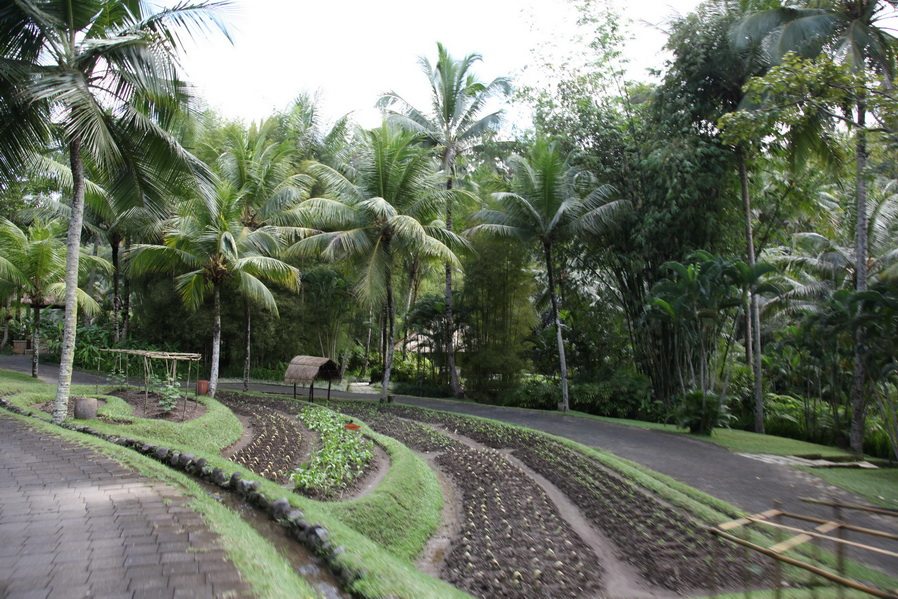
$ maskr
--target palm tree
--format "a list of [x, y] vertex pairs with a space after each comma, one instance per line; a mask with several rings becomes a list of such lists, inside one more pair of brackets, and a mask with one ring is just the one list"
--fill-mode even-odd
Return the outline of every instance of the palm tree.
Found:
[[[816, 57], [825, 51], [845, 62], [865, 83], [873, 73], [884, 77], [886, 87], [891, 87], [895, 66], [895, 38], [888, 30], [884, 19], [891, 16], [890, 7], [894, 7], [894, 2], [877, 0], [823, 0], [810, 2], [786, 2], [782, 7], [759, 12], [746, 18], [735, 32], [742, 40], [763, 40], [776, 59], [791, 51], [806, 57]], [[855, 115], [847, 121], [855, 130], [855, 285], [856, 292], [867, 290], [867, 265], [868, 249], [867, 226], [867, 139], [868, 93], [865, 86], [859, 86], [853, 97]], [[855, 336], [855, 353], [852, 392], [852, 420], [849, 443], [855, 453], [862, 454], [865, 423], [865, 399], [864, 390], [866, 375], [864, 370], [865, 334], [863, 327], [858, 327]]]
[[470, 228], [471, 234], [480, 232], [517, 237], [526, 241], [538, 243], [542, 251], [547, 279], [547, 290], [551, 305], [551, 315], [556, 331], [562, 398], [558, 408], [566, 412], [569, 408], [567, 363], [555, 281], [553, 248], [582, 232], [597, 232], [606, 226], [612, 216], [628, 204], [622, 200], [608, 201], [613, 190], [609, 186], [601, 185], [584, 194], [579, 193], [581, 179], [589, 175], [570, 165], [561, 152], [557, 143], [541, 138], [535, 141], [527, 157], [513, 156], [510, 160], [513, 170], [512, 191], [492, 194], [497, 204], [495, 208], [481, 210], [475, 217], [483, 223]]
[[320, 256], [327, 260], [350, 260], [358, 263], [362, 274], [356, 288], [358, 297], [370, 306], [384, 307], [386, 316], [386, 347], [381, 397], [382, 403], [388, 400], [395, 341], [395, 319], [396, 311], [393, 276], [402, 259], [417, 255], [427, 259], [436, 259], [458, 268], [458, 259], [447, 244], [463, 242], [445, 228], [445, 223], [433, 218], [448, 194], [441, 191], [442, 182], [426, 149], [422, 148], [415, 133], [394, 129], [385, 124], [381, 128], [361, 133], [363, 145], [355, 184], [332, 168], [316, 163], [307, 167], [337, 198], [312, 198], [301, 203], [296, 212], [305, 222], [321, 231], [298, 241], [287, 252], [298, 256]]
[[[38, 378], [41, 312], [44, 308], [58, 303], [66, 291], [65, 274], [67, 248], [64, 240], [65, 222], [60, 220], [52, 220], [48, 222], [35, 221], [24, 231], [9, 220], [3, 219], [0, 223], [0, 278], [18, 287], [28, 296], [33, 313], [32, 334], [32, 377]], [[100, 307], [84, 290], [77, 287], [75, 291], [79, 307], [88, 314], [99, 313]], [[108, 270], [109, 266], [106, 261], [86, 254], [79, 263], [84, 271], [89, 267], [98, 267]]]
[[185, 204], [181, 214], [169, 220], [164, 227], [163, 245], [137, 244], [128, 255], [128, 271], [135, 276], [153, 272], [176, 272], [175, 285], [186, 307], [195, 310], [200, 308], [211, 293], [213, 300], [212, 354], [209, 393], [214, 398], [218, 386], [221, 335], [221, 293], [233, 291], [277, 315], [277, 306], [273, 295], [263, 281], [271, 282], [291, 290], [299, 290], [299, 271], [275, 257], [283, 246], [277, 230], [265, 226], [254, 229], [245, 226], [242, 220], [246, 210], [246, 197], [222, 180], [213, 191]]
[[225, 32], [216, 16], [217, 2], [184, 3], [154, 12], [149, 3], [120, 0], [46, 0], [6, 3], [0, 11], [0, 161], [5, 176], [44, 150], [52, 132], [67, 151], [72, 173], [72, 213], [67, 233], [65, 316], [58, 387], [53, 412], [54, 421], [61, 422], [66, 416], [74, 352], [77, 316], [76, 297], [85, 188], [85, 160], [110, 174], [125, 173], [138, 194], [153, 181], [152, 173], [171, 172], [190, 159], [164, 128], [186, 99], [184, 85], [178, 80], [174, 56], [185, 35], [215, 27]]
[[[312, 182], [308, 175], [293, 172], [293, 161], [296, 151], [292, 140], [279, 140], [276, 135], [279, 121], [272, 117], [259, 126], [253, 125], [247, 130], [241, 126], [232, 127], [226, 132], [224, 150], [219, 157], [217, 166], [221, 175], [243, 198], [244, 211], [242, 218], [243, 225], [253, 230], [265, 226], [271, 227], [283, 225], [291, 209], [305, 197]], [[251, 298], [244, 296], [244, 309], [245, 348], [243, 382], [244, 391], [248, 390], [251, 361]]]
[[[390, 120], [409, 130], [420, 134], [437, 150], [446, 179], [446, 189], [452, 189], [455, 176], [456, 158], [467, 152], [487, 134], [498, 127], [502, 114], [501, 110], [482, 115], [488, 100], [498, 94], [509, 94], [511, 81], [504, 77], [499, 77], [486, 84], [478, 80], [472, 72], [472, 66], [483, 58], [478, 54], [470, 54], [459, 60], [452, 58], [442, 43], [437, 43], [438, 57], [435, 67], [426, 57], [419, 58], [419, 63], [431, 86], [432, 113], [428, 114], [417, 109], [395, 92], [390, 92], [381, 97], [378, 104], [386, 110]], [[448, 366], [452, 393], [457, 396], [462, 392], [456, 368], [452, 336], [454, 325], [452, 281], [452, 270], [448, 262], [445, 266], [445, 286], [447, 335], [449, 339], [448, 354]], [[447, 202], [445, 209], [445, 224], [450, 232], [453, 227], [453, 212], [451, 202]]]

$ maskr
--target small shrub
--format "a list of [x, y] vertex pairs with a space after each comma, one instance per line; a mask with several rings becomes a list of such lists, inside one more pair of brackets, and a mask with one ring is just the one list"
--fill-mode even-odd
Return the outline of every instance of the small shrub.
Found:
[[127, 377], [124, 369], [114, 368], [106, 375], [106, 380], [107, 384], [116, 389], [121, 389], [127, 387]]
[[498, 404], [534, 409], [553, 410], [557, 409], [561, 397], [560, 382], [542, 377], [534, 376], [523, 381], [511, 391], [498, 397]]
[[163, 378], [154, 374], [150, 376], [150, 388], [152, 392], [156, 393], [159, 398], [158, 403], [163, 412], [168, 413], [172, 411], [176, 406], [181, 396], [181, 390], [177, 379], [167, 378]]
[[652, 400], [651, 382], [646, 376], [631, 370], [619, 369], [614, 372], [606, 379], [598, 382], [578, 383], [571, 386], [570, 399], [572, 409], [599, 416], [618, 418], [640, 419], [654, 421], [660, 421], [664, 415], [658, 403]]
[[728, 424], [730, 416], [726, 403], [726, 399], [713, 392], [704, 392], [700, 390], [693, 390], [680, 397], [678, 404], [673, 413], [674, 423], [683, 428], [687, 428], [691, 434], [710, 435], [714, 427], [724, 426]]

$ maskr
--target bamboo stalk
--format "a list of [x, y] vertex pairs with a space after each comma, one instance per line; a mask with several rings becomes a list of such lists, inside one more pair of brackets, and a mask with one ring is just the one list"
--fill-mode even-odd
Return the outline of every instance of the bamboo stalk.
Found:
[[[846, 530], [883, 538], [898, 541], [898, 534], [895, 534], [845, 523], [839, 523]], [[822, 524], [826, 523], [831, 521], [825, 519], [801, 514], [796, 514], [789, 512], [784, 512], [784, 517]]]
[[858, 581], [834, 574], [826, 570], [787, 556], [775, 553], [764, 547], [712, 527], [710, 533], [788, 564], [808, 571], [837, 584], [872, 595], [881, 599], [898, 599], [898, 594], [893, 591], [888, 591], [868, 586]]
[[868, 505], [849, 503], [845, 503], [828, 500], [823, 500], [801, 497], [800, 500], [807, 503], [822, 505], [872, 513], [889, 516], [898, 517], [898, 510], [877, 507]]
[[841, 546], [850, 546], [892, 557], [898, 558], [898, 553], [852, 541], [845, 539], [834, 537], [808, 530], [759, 519], [754, 519], [751, 521], [761, 524], [779, 529], [792, 531], [800, 534], [807, 535], [824, 540], [832, 541]]

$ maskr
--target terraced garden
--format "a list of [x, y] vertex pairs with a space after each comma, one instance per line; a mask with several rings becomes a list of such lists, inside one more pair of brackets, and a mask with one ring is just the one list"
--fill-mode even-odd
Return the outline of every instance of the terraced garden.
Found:
[[[201, 396], [198, 409], [185, 421], [144, 417], [131, 393], [99, 394], [103, 401], [96, 421], [70, 421], [75, 430], [111, 441], [120, 451], [142, 453], [195, 479], [202, 490], [246, 522], [294, 569], [288, 577], [304, 578], [321, 596], [392, 597], [695, 597], [769, 587], [772, 573], [768, 564], [716, 543], [704, 527], [737, 515], [738, 511], [696, 491], [675, 487], [662, 478], [590, 449], [549, 435], [491, 421], [401, 405], [361, 401], [333, 401], [326, 407], [266, 395], [222, 394], [218, 401]], [[44, 421], [49, 417], [41, 410], [53, 388], [3, 376], [0, 391], [5, 407]], [[236, 561], [259, 596], [274, 596], [253, 564]]]

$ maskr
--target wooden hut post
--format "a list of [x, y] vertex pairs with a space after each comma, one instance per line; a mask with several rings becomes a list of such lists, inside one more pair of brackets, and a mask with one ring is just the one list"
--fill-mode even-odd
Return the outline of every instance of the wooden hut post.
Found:
[[332, 379], [329, 378], [328, 381], [327, 400], [329, 402], [331, 398], [331, 391]]
[[314, 403], [314, 378], [310, 381], [309, 388], [309, 401], [313, 403]]
[[293, 397], [294, 401], [296, 399], [297, 391], [297, 383], [294, 382], [293, 385]]

